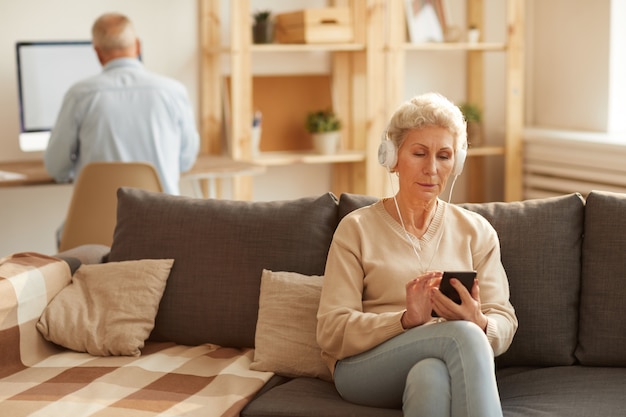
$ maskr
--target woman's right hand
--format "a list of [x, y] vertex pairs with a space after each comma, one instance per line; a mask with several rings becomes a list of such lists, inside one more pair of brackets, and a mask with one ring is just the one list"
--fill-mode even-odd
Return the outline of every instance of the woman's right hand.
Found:
[[406, 283], [406, 310], [402, 316], [401, 323], [404, 329], [407, 329], [418, 326], [427, 322], [431, 319], [432, 308], [430, 290], [433, 285], [437, 285], [443, 274], [441, 271], [430, 271]]

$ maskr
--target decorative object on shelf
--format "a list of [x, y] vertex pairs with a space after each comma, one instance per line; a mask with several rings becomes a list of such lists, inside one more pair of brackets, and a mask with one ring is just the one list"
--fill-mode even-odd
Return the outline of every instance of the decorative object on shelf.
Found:
[[449, 42], [450, 43], [454, 42], [458, 42], [462, 40], [462, 35], [463, 33], [461, 28], [457, 25], [449, 25], [445, 27], [444, 34], [444, 38], [445, 42]]
[[475, 44], [473, 43], [478, 43], [480, 38], [480, 31], [476, 26], [472, 25], [468, 28], [467, 37], [467, 39], [468, 43]]
[[252, 28], [253, 36], [253, 43], [258, 44], [272, 43], [274, 35], [274, 23], [271, 18], [271, 11], [267, 10], [261, 10], [263, 11], [258, 11], [253, 14], [254, 23]]
[[353, 41], [353, 35], [350, 10], [348, 8], [334, 7], [324, 8], [307, 9], [286, 13], [276, 15], [276, 38], [279, 43], [340, 43], [344, 42], [348, 43]]
[[460, 42], [463, 36], [463, 32], [461, 26], [452, 22], [452, 15], [448, 9], [448, 2], [443, 0], [436, 0], [435, 3], [436, 8], [438, 17], [442, 28], [445, 42]]
[[260, 146], [262, 127], [262, 115], [261, 111], [257, 110], [254, 113], [252, 127], [252, 131], [251, 142], [252, 140], [251, 148], [252, 156], [255, 157], [259, 156], [260, 152]]
[[411, 43], [440, 42], [444, 42], [445, 18], [443, 11], [443, 6], [440, 0], [405, 0], [405, 5], [408, 29]]
[[467, 135], [468, 145], [471, 147], [478, 147], [483, 145], [482, 111], [478, 105], [469, 102], [465, 102], [458, 105], [465, 117], [467, 124]]
[[305, 127], [312, 137], [315, 150], [321, 154], [331, 154], [336, 153], [339, 148], [341, 134], [340, 136], [341, 122], [334, 112], [330, 109], [322, 110], [309, 112], [306, 119]]

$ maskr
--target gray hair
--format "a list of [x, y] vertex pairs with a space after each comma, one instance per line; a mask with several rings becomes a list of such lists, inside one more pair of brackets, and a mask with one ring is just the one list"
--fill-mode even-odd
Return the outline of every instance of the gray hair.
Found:
[[102, 51], [106, 52], [125, 49], [132, 46], [136, 40], [136, 36], [134, 28], [131, 21], [124, 15], [117, 13], [108, 13], [99, 17], [94, 23], [92, 27], [92, 40], [94, 47], [100, 48]]
[[436, 126], [444, 128], [450, 132], [453, 137], [455, 150], [458, 149], [467, 148], [467, 127], [465, 119], [459, 107], [442, 95], [437, 93], [426, 93], [414, 97], [400, 105], [391, 118], [386, 133], [387, 138], [393, 142], [397, 150], [401, 146], [408, 132], [414, 129], [418, 129], [430, 126]]

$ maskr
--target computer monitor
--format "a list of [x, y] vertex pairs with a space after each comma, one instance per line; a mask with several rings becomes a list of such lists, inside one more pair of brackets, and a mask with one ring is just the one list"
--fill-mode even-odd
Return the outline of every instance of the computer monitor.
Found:
[[47, 147], [50, 131], [54, 125], [65, 94], [71, 85], [80, 80], [98, 74], [101, 70], [101, 66], [90, 41], [38, 41], [36, 42], [16, 42], [16, 51], [20, 128], [19, 142], [21, 151], [42, 151]]

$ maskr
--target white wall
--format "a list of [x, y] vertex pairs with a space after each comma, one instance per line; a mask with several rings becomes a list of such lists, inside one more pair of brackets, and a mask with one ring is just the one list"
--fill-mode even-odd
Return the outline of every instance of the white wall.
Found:
[[608, 126], [609, 82], [609, 58], [611, 10], [610, 0], [589, 1], [585, 0], [532, 0], [532, 13], [527, 20], [527, 26], [532, 36], [528, 44], [527, 54], [532, 57], [532, 65], [528, 74], [530, 92], [527, 119], [528, 125], [574, 130], [606, 131]]
[[611, 18], [610, 27], [611, 33], [610, 60], [609, 81], [610, 79], [609, 100], [608, 131], [612, 133], [619, 132], [626, 133], [626, 117], [624, 117], [624, 111], [626, 108], [626, 50], [625, 46], [626, 42], [626, 0], [611, 0]]

